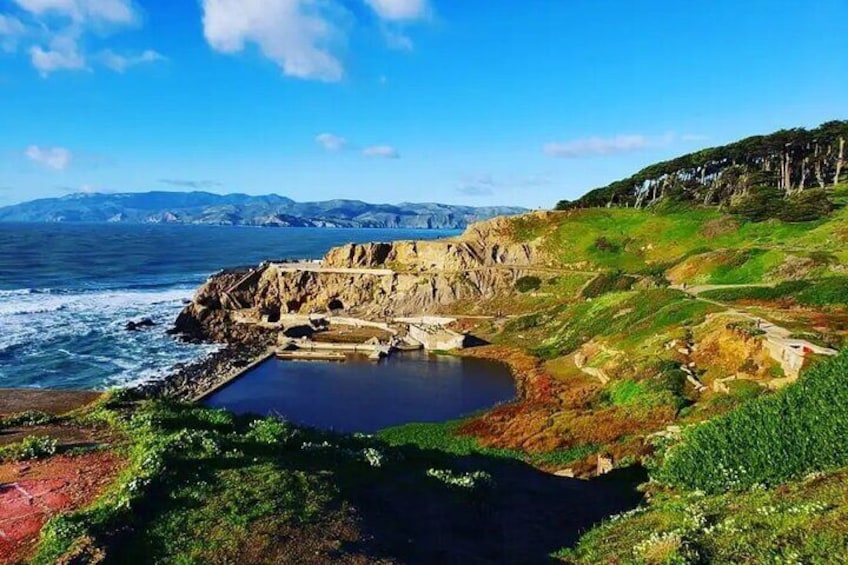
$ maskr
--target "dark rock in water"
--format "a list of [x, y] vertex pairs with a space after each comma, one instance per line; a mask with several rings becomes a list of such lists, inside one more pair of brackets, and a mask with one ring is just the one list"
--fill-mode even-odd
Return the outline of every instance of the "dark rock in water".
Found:
[[138, 331], [150, 328], [156, 325], [152, 319], [148, 318], [144, 318], [138, 321], [129, 321], [125, 326], [126, 331]]
[[189, 364], [176, 364], [170, 373], [162, 379], [151, 380], [134, 387], [135, 392], [146, 398], [167, 398], [186, 401], [190, 401], [200, 393], [209, 390], [231, 375], [233, 371], [245, 367], [268, 353], [268, 343], [258, 343], [249, 345], [242, 345], [237, 348], [230, 347], [220, 350], [197, 362]]

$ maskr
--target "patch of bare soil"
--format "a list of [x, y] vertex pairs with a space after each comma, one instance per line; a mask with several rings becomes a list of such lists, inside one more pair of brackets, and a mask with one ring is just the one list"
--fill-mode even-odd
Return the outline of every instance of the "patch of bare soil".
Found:
[[102, 393], [90, 391], [67, 391], [20, 389], [0, 389], [0, 416], [18, 413], [30, 410], [39, 411], [57, 415], [66, 413], [82, 407], [92, 402], [100, 397]]
[[317, 332], [310, 337], [317, 342], [340, 343], [363, 343], [369, 339], [376, 338], [383, 342], [389, 340], [392, 334], [378, 328], [344, 326], [340, 327], [332, 327], [325, 331]]
[[105, 490], [122, 468], [123, 460], [112, 451], [97, 451], [74, 456], [62, 455], [39, 461], [0, 464], [0, 564], [16, 563], [28, 557], [35, 548], [42, 527], [51, 516], [76, 510], [90, 504]]

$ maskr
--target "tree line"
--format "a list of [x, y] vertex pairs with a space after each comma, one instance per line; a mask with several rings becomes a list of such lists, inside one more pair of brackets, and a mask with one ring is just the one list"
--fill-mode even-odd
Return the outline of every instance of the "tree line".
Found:
[[848, 135], [848, 121], [829, 121], [814, 129], [797, 128], [781, 130], [771, 134], [750, 137], [728, 145], [706, 149], [649, 166], [630, 177], [593, 190], [576, 201], [562, 200], [557, 205], [557, 209], [592, 207], [647, 207], [668, 199], [687, 201], [708, 205], [727, 205], [748, 196], [757, 189], [770, 188], [770, 194], [791, 198], [811, 189], [826, 189], [846, 180], [845, 154]]

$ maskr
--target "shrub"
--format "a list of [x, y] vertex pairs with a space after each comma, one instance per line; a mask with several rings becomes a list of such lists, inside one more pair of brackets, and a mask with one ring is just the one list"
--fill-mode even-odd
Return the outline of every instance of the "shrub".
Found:
[[516, 280], [515, 285], [516, 289], [520, 292], [524, 293], [537, 290], [541, 287], [542, 282], [540, 278], [536, 276], [523, 276]]
[[590, 281], [583, 289], [581, 295], [585, 298], [594, 298], [610, 292], [623, 291], [630, 290], [636, 281], [635, 277], [625, 275], [619, 271], [604, 273], [600, 274]]
[[619, 244], [611, 240], [604, 236], [601, 236], [596, 239], [594, 244], [594, 248], [599, 251], [614, 253], [620, 251], [621, 247]]
[[843, 386], [848, 372], [848, 349], [838, 356], [815, 366], [797, 383], [775, 394], [751, 401], [729, 414], [716, 418], [689, 430], [681, 443], [669, 449], [656, 478], [668, 484], [711, 492], [746, 489], [756, 484], [776, 485], [812, 472], [848, 465], [848, 445], [844, 438], [844, 431], [848, 425], [848, 387]]
[[802, 222], [818, 220], [830, 214], [834, 208], [833, 204], [823, 189], [811, 189], [792, 195], [785, 200], [782, 208], [778, 216], [782, 220], [788, 222]]
[[49, 457], [55, 454], [58, 446], [57, 440], [48, 437], [38, 436], [27, 436], [21, 442], [4, 447], [0, 451], [0, 460], [6, 459], [16, 461], [37, 459]]
[[747, 195], [740, 198], [731, 206], [731, 212], [751, 222], [759, 222], [778, 217], [782, 210], [784, 205], [784, 197], [783, 192], [776, 188], [772, 187], [753, 187]]
[[702, 295], [713, 300], [725, 301], [748, 300], [765, 300], [770, 301], [793, 297], [798, 303], [809, 306], [842, 305], [848, 305], [848, 277], [833, 277], [810, 281], [789, 281], [783, 282], [774, 287], [747, 287], [720, 289], [706, 292]]
[[749, 221], [758, 222], [770, 219], [779, 219], [786, 222], [804, 222], [818, 220], [830, 214], [834, 207], [833, 203], [822, 189], [812, 189], [793, 194], [787, 197], [781, 190], [771, 187], [756, 187], [750, 190], [749, 194], [737, 200], [731, 208], [731, 212]]
[[271, 417], [251, 422], [247, 436], [249, 438], [260, 443], [269, 444], [285, 443], [293, 437], [293, 431], [287, 423], [278, 419]]
[[835, 305], [848, 305], [848, 277], [834, 277], [816, 281], [798, 293], [797, 298], [799, 303], [812, 306]]
[[487, 485], [492, 483], [492, 476], [484, 471], [477, 471], [462, 473], [457, 473], [447, 469], [436, 469], [432, 468], [427, 470], [426, 475], [452, 487], [457, 487], [467, 489], [473, 489], [482, 485]]
[[806, 281], [785, 281], [773, 287], [742, 287], [712, 290], [702, 293], [702, 296], [715, 300], [721, 301], [754, 300], [778, 300], [784, 298], [790, 297], [809, 287], [810, 283]]
[[0, 429], [14, 427], [24, 427], [42, 425], [48, 424], [55, 420], [55, 417], [44, 412], [31, 410], [0, 418]]

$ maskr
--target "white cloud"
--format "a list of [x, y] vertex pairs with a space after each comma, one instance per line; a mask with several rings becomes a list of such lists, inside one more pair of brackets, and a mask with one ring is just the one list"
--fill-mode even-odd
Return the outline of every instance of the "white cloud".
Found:
[[487, 174], [473, 176], [463, 178], [457, 188], [459, 193], [469, 196], [488, 196], [494, 194], [494, 190], [499, 184], [491, 175]]
[[188, 188], [196, 190], [204, 190], [218, 188], [224, 186], [221, 182], [210, 180], [171, 179], [160, 179], [159, 182], [168, 185], [181, 188]]
[[152, 50], [146, 50], [138, 55], [124, 55], [116, 53], [110, 50], [106, 50], [100, 54], [99, 59], [102, 64], [113, 71], [121, 73], [134, 66], [166, 60], [164, 56], [157, 52]]
[[[83, 47], [87, 34], [102, 34], [138, 24], [141, 19], [132, 0], [13, 0], [27, 15], [28, 26], [27, 33], [31, 40], [27, 51], [34, 67], [45, 77], [51, 73], [62, 70], [90, 70], [88, 56]], [[152, 50], [142, 51], [140, 55], [123, 55], [107, 49], [92, 59], [115, 71], [122, 72], [135, 65], [157, 61], [164, 57]]]
[[138, 17], [130, 1], [126, 0], [14, 0], [21, 8], [37, 16], [50, 15], [65, 17], [77, 22], [95, 22], [119, 25], [129, 25], [135, 23]]
[[49, 46], [46, 50], [40, 46], [32, 46], [29, 51], [32, 64], [43, 76], [58, 70], [81, 70], [86, 68], [86, 61], [84, 55], [80, 52], [77, 35], [73, 31], [66, 34], [57, 34], [49, 41]]
[[367, 157], [394, 159], [398, 159], [400, 155], [396, 148], [386, 145], [380, 145], [376, 146], [371, 146], [363, 149], [362, 154]]
[[552, 142], [545, 145], [543, 151], [549, 156], [561, 158], [576, 158], [588, 156], [595, 156], [631, 152], [649, 147], [649, 140], [644, 135], [619, 135], [611, 138], [594, 137], [566, 142]]
[[426, 0], [364, 0], [376, 13], [381, 19], [392, 21], [414, 20], [423, 18], [429, 14], [429, 7]]
[[685, 134], [681, 135], [681, 140], [687, 142], [704, 141], [709, 139], [709, 136], [700, 134], [693, 134]]
[[16, 18], [0, 14], [0, 50], [7, 52], [14, 52], [17, 48], [18, 41], [26, 34], [26, 29], [22, 22]]
[[649, 148], [666, 146], [672, 143], [676, 137], [674, 133], [667, 133], [661, 136], [653, 137], [638, 134], [628, 135], [619, 135], [607, 138], [599, 137], [593, 137], [565, 142], [551, 142], [544, 145], [543, 152], [550, 157], [563, 158], [577, 158], [595, 156], [606, 156], [633, 152]]
[[345, 138], [329, 133], [323, 133], [315, 137], [315, 141], [323, 146], [327, 151], [338, 151], [342, 149], [347, 145], [347, 141]]
[[392, 49], [407, 51], [412, 51], [414, 47], [414, 44], [410, 37], [400, 31], [391, 29], [384, 29], [383, 33], [387, 46]]
[[316, 2], [312, 0], [202, 0], [204, 34], [211, 47], [223, 53], [233, 54], [242, 51], [249, 42], [255, 44], [265, 56], [276, 63], [286, 75], [304, 79], [312, 79], [330, 82], [342, 80], [344, 73], [342, 64], [330, 49], [342, 39], [342, 33], [328, 13], [339, 9], [328, 2]]
[[31, 145], [24, 152], [25, 156], [34, 162], [49, 168], [60, 171], [65, 170], [71, 163], [73, 156], [70, 150], [60, 147], [45, 148], [35, 145]]
[[469, 196], [486, 196], [494, 194], [497, 189], [516, 189], [535, 188], [550, 185], [552, 181], [548, 176], [541, 175], [537, 175], [522, 177], [513, 176], [504, 178], [497, 178], [488, 173], [474, 175], [468, 175], [461, 178], [459, 183], [456, 188], [459, 193]]

